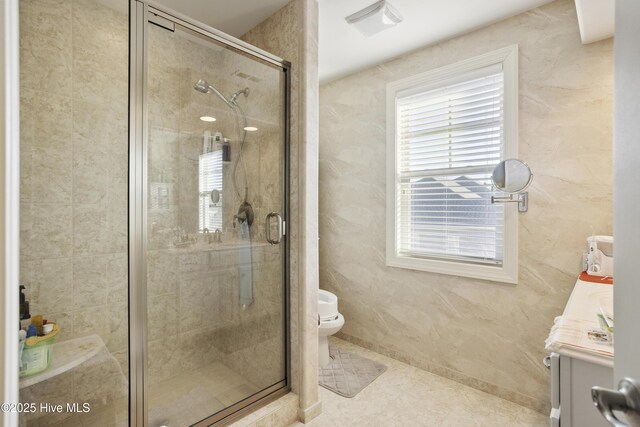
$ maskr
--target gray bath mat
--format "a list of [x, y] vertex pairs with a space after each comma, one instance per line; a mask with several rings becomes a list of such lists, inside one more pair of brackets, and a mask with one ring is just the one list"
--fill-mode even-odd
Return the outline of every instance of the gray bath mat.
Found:
[[330, 348], [330, 352], [334, 359], [327, 367], [319, 369], [319, 382], [321, 386], [345, 397], [350, 398], [356, 395], [372, 382], [388, 368], [385, 365], [340, 349], [336, 349]]

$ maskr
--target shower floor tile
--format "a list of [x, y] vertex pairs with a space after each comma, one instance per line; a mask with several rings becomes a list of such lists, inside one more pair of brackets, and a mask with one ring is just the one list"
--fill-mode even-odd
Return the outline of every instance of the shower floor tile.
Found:
[[153, 427], [162, 426], [177, 427], [190, 425], [258, 391], [258, 387], [220, 363], [215, 363], [204, 367], [193, 373], [172, 378], [150, 387], [149, 394], [149, 424]]
[[336, 338], [330, 337], [331, 348], [339, 348], [387, 365], [387, 371], [380, 376], [353, 398], [345, 398], [319, 386], [319, 393], [322, 404], [322, 414], [308, 424], [293, 424], [297, 427], [356, 427], [427, 426], [431, 427], [444, 426], [474, 426], [503, 427], [548, 426], [548, 417], [542, 414], [516, 404], [411, 366]]

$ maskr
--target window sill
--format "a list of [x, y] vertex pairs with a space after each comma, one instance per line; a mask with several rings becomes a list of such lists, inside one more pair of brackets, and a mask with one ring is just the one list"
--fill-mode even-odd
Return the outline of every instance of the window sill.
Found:
[[386, 264], [389, 267], [403, 268], [408, 269], [456, 276], [472, 278], [504, 283], [517, 284], [518, 275], [517, 266], [509, 268], [506, 264], [498, 266], [464, 263], [460, 262], [392, 255], [387, 255]]

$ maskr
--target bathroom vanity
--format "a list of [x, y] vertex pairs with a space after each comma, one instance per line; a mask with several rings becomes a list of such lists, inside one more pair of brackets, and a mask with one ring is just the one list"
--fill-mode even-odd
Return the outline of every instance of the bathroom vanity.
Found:
[[[555, 427], [605, 427], [610, 426], [595, 407], [591, 398], [591, 387], [596, 385], [611, 388], [613, 384], [613, 342], [599, 342], [592, 332], [602, 329], [597, 317], [602, 307], [607, 313], [612, 313], [613, 301], [613, 285], [578, 280], [562, 315], [557, 318], [548, 338], [546, 348], [552, 353], [544, 361], [551, 371], [551, 401], [550, 426]], [[602, 340], [612, 339], [603, 336]]]

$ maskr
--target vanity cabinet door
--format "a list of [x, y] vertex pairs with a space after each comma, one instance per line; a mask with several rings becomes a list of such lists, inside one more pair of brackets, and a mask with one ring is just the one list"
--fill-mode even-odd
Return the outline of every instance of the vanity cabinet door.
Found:
[[594, 405], [591, 398], [591, 387], [595, 385], [612, 388], [613, 384], [613, 368], [565, 356], [560, 356], [560, 393], [561, 423], [562, 427], [610, 427]]

